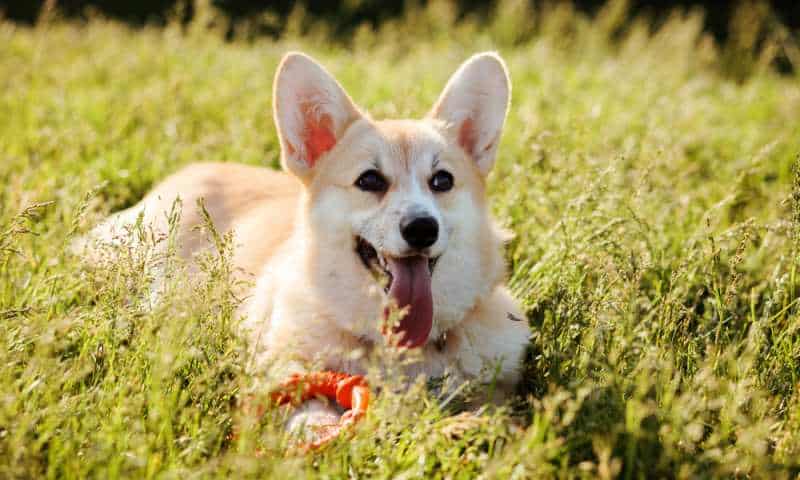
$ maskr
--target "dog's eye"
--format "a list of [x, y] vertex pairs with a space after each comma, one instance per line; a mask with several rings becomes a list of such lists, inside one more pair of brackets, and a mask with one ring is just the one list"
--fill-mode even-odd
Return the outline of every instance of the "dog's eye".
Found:
[[382, 192], [386, 191], [388, 187], [388, 183], [382, 175], [376, 170], [368, 170], [361, 174], [354, 184], [363, 191], [378, 192]]
[[452, 174], [444, 170], [440, 170], [435, 173], [434, 174], [429, 181], [429, 185], [431, 189], [436, 192], [445, 192], [451, 190], [453, 186], [454, 180]]

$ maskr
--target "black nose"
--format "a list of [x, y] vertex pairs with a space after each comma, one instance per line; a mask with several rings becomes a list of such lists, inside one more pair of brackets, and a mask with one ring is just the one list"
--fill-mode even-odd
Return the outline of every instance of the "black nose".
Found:
[[400, 225], [402, 236], [411, 247], [418, 249], [426, 248], [432, 245], [436, 242], [438, 235], [438, 222], [432, 217], [427, 216], [425, 217], [416, 217], [409, 220], [401, 221]]

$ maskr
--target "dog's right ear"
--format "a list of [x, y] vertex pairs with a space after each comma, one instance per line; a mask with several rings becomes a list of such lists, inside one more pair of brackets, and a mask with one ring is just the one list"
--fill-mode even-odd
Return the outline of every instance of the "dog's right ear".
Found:
[[306, 182], [310, 178], [315, 165], [335, 146], [350, 124], [361, 117], [361, 113], [340, 85], [321, 65], [305, 54], [292, 52], [286, 55], [280, 63], [275, 77], [273, 100], [274, 115], [282, 150], [282, 161], [284, 168]]

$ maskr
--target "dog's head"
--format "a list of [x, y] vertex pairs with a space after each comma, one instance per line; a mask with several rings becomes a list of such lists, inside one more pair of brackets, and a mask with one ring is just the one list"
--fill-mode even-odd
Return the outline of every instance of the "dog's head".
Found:
[[[285, 56], [276, 73], [274, 92], [274, 113], [282, 150], [282, 165], [303, 183], [305, 195], [301, 225], [310, 255], [313, 296], [327, 302], [334, 321], [359, 336], [375, 339], [379, 330], [363, 318], [374, 319], [391, 302], [405, 311], [395, 329], [405, 346], [417, 347], [453, 327], [478, 300], [492, 290], [503, 275], [499, 236], [492, 224], [485, 203], [485, 179], [494, 162], [510, 96], [509, 78], [503, 61], [492, 52], [473, 56], [455, 72], [428, 116], [421, 120], [373, 121], [360, 111], [330, 73], [306, 55], [294, 53]], [[378, 285], [377, 294], [365, 295], [365, 288]]]

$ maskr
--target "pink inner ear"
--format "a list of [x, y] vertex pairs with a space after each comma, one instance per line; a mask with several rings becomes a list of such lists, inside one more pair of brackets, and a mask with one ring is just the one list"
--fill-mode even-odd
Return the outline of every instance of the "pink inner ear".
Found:
[[474, 128], [474, 124], [472, 119], [469, 117], [463, 121], [459, 130], [458, 141], [460, 145], [468, 154], [472, 155], [475, 153], [476, 141], [476, 133]]
[[304, 108], [304, 128], [303, 137], [306, 151], [308, 156], [307, 161], [309, 167], [313, 167], [318, 158], [323, 154], [330, 150], [335, 145], [336, 141], [333, 131], [331, 119], [329, 115], [324, 114], [318, 117], [311, 112], [311, 108]]

